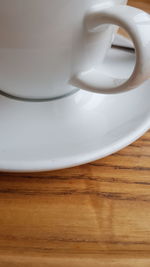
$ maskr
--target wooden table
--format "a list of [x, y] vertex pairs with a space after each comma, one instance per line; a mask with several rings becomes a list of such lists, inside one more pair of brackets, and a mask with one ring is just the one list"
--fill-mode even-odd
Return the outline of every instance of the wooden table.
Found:
[[[31, 174], [20, 174], [0, 173], [0, 267], [11, 266], [27, 267], [28, 266], [45, 267], [49, 266], [56, 267], [76, 267], [119, 266], [142, 266], [146, 267], [150, 266], [150, 131], [142, 138], [130, 146], [114, 155], [90, 164], [70, 169], [52, 172]], [[145, 1], [145, 5], [150, 1]]]

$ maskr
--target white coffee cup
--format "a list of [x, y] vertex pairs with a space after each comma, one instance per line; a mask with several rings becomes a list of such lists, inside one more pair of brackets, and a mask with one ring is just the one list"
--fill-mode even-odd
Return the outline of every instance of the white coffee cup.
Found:
[[[140, 10], [126, 5], [127, 0], [0, 0], [0, 93], [16, 97], [31, 99], [56, 99], [76, 92], [78, 88], [100, 93], [117, 93], [129, 90], [138, 86], [150, 77], [150, 16], [146, 13]], [[103, 73], [103, 61], [112, 42], [113, 35], [116, 31], [116, 25], [123, 27], [130, 35], [135, 45], [136, 53], [136, 63], [134, 71], [131, 76], [127, 81], [121, 80], [119, 77], [115, 78]]]

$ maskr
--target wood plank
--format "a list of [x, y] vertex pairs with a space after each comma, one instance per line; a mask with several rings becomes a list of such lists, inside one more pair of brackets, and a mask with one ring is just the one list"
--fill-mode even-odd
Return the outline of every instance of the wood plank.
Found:
[[125, 267], [132, 267], [134, 266], [139, 267], [143, 266], [145, 267], [149, 267], [150, 265], [150, 260], [149, 255], [145, 254], [140, 255], [137, 253], [132, 255], [128, 254], [123, 254], [119, 255], [111, 254], [107, 255], [103, 254], [93, 255], [86, 255], [88, 254], [82, 255], [63, 255], [57, 256], [59, 255], [53, 255], [49, 257], [38, 257], [40, 256], [35, 257], [13, 256], [0, 256], [0, 266], [3, 267], [9, 267], [7, 266], [16, 267], [30, 267], [34, 266], [39, 267], [48, 267], [50, 266], [55, 267], [59, 267], [63, 266], [68, 267], [86, 267], [84, 266], [91, 267]]

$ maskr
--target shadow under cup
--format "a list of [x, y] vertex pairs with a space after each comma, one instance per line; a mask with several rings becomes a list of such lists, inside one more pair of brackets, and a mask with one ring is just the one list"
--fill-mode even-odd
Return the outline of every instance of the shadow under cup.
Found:
[[[84, 24], [84, 18], [89, 9], [95, 4], [106, 4], [108, 0], [81, 0], [25, 0], [0, 0], [0, 88], [0, 93], [4, 95], [22, 100], [40, 101], [51, 100], [64, 97], [71, 94], [75, 93], [78, 89], [72, 86], [69, 81], [73, 74], [80, 71], [85, 71], [94, 67], [101, 67], [103, 61], [112, 42], [113, 35], [118, 27], [108, 25], [102, 26], [96, 33], [87, 33]], [[127, 1], [119, 0], [114, 3], [117, 4], [124, 3]]]

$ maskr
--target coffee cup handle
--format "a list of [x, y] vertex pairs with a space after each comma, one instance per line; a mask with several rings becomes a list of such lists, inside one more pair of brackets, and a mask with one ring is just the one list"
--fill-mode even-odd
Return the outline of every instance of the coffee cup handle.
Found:
[[133, 7], [120, 5], [118, 6], [113, 6], [103, 9], [97, 6], [86, 15], [85, 22], [85, 26], [87, 31], [92, 33], [98, 30], [98, 27], [103, 24], [112, 24], [117, 25], [125, 29], [131, 37], [135, 46], [136, 56], [136, 62], [134, 70], [131, 76], [127, 80], [111, 77], [107, 74], [102, 73], [98, 70], [93, 68], [87, 71], [83, 71], [74, 75], [71, 80], [72, 85], [85, 90], [100, 93], [108, 94], [124, 92], [132, 89], [140, 85], [146, 80], [150, 78], [150, 16], [145, 12], [139, 9]]

